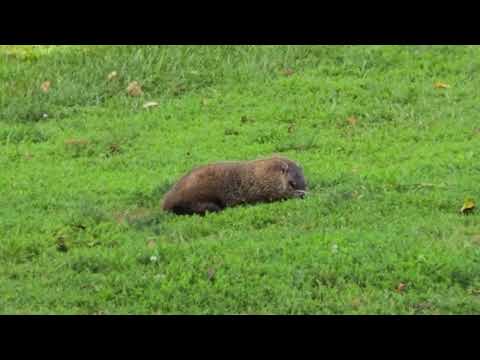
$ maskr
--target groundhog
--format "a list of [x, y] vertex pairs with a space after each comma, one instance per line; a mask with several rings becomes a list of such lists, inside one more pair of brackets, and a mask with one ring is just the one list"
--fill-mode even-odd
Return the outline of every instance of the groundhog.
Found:
[[294, 198], [303, 198], [306, 193], [306, 183], [302, 169], [294, 162], [282, 157], [275, 156], [270, 158], [250, 161], [218, 163], [199, 167], [194, 169], [178, 181], [164, 197], [162, 206], [163, 210], [172, 212], [179, 215], [187, 215], [198, 214], [203, 216], [207, 212], [217, 212], [226, 208], [242, 204], [252, 204], [262, 202], [270, 202]]

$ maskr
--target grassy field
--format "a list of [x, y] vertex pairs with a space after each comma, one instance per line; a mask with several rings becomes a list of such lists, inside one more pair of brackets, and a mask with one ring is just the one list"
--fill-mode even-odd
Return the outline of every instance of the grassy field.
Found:
[[[466, 46], [0, 46], [0, 314], [475, 314], [480, 312], [480, 221], [477, 213], [460, 214], [465, 198], [479, 199], [480, 165], [478, 160], [480, 139], [480, 47]], [[159, 211], [161, 197], [178, 178], [194, 166], [215, 161], [253, 159], [279, 153], [298, 161], [304, 168], [310, 191], [307, 199], [233, 208], [205, 216], [178, 217]], [[136, 80], [144, 92], [139, 96], [129, 96], [126, 88]], [[159, 106], [143, 107], [149, 101], [157, 102]]]

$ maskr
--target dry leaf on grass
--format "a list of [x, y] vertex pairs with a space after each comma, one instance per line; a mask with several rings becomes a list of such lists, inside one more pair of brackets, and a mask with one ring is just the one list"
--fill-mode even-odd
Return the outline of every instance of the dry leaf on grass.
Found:
[[351, 303], [352, 307], [357, 308], [361, 306], [362, 304], [362, 303], [361, 299], [357, 298], [353, 298], [355, 299], [352, 299]]
[[160, 105], [158, 103], [154, 101], [149, 101], [151, 102], [146, 102], [143, 106], [143, 108], [147, 108], [145, 109], [153, 107]]
[[137, 81], [134, 81], [130, 83], [127, 88], [127, 91], [130, 96], [139, 96], [143, 94], [143, 93], [142, 89], [140, 85]]
[[151, 249], [154, 248], [155, 248], [156, 244], [157, 243], [153, 240], [149, 240], [147, 243], [147, 247]]
[[407, 285], [403, 283], [399, 283], [399, 284], [396, 289], [396, 291], [400, 293], [405, 290], [406, 286]]
[[354, 116], [351, 116], [347, 118], [347, 122], [352, 126], [356, 126], [358, 122], [358, 118]]
[[90, 143], [90, 141], [86, 139], [68, 139], [64, 141], [65, 145], [86, 145]]
[[460, 211], [463, 214], [467, 214], [471, 212], [472, 212], [476, 205], [474, 200], [470, 198], [467, 198], [464, 202], [464, 203]]
[[121, 151], [121, 146], [119, 144], [113, 143], [108, 146], [108, 150], [111, 155], [120, 153]]
[[286, 68], [281, 71], [282, 75], [286, 76], [290, 76], [294, 74], [294, 70], [290, 68]]
[[446, 89], [450, 87], [448, 84], [441, 82], [437, 82], [434, 84], [434, 88], [439, 89]]
[[46, 81], [41, 84], [41, 90], [45, 93], [47, 93], [49, 90], [51, 86], [51, 81]]

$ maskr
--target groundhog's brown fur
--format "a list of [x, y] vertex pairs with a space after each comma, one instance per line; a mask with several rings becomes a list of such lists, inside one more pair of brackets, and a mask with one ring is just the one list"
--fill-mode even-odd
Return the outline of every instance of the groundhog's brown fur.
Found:
[[268, 159], [249, 161], [211, 164], [194, 169], [182, 178], [178, 182], [164, 197], [162, 207], [166, 211], [170, 211], [177, 214], [198, 214], [203, 215], [207, 212], [216, 212], [225, 208], [241, 204], [251, 204], [259, 202], [268, 202], [297, 197], [303, 197], [306, 192], [306, 185], [302, 169], [292, 161], [282, 157], [275, 156]]

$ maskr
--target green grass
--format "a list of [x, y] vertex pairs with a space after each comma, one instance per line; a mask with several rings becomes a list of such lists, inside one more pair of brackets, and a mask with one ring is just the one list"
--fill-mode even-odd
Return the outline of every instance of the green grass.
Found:
[[[472, 197], [479, 202], [480, 88], [480, 47], [473, 46], [34, 46], [1, 46], [0, 59], [0, 314], [463, 314], [480, 313], [480, 220], [476, 212], [468, 216], [459, 213], [465, 198]], [[233, 208], [204, 217], [178, 217], [159, 211], [160, 200], [169, 187], [191, 167], [214, 161], [255, 159], [278, 152], [298, 161], [303, 167], [311, 190], [307, 199]], [[143, 86], [142, 97], [128, 97], [126, 87], [134, 79]], [[48, 79], [52, 85], [47, 94], [40, 91], [40, 85]], [[143, 109], [146, 101], [158, 101], [159, 107]], [[446, 89], [435, 89], [433, 84], [440, 81], [451, 85]], [[107, 74], [117, 70], [119, 77], [108, 82]], [[355, 125], [346, 121], [352, 115], [359, 119]], [[293, 74], [286, 76], [283, 69], [293, 69]]]

